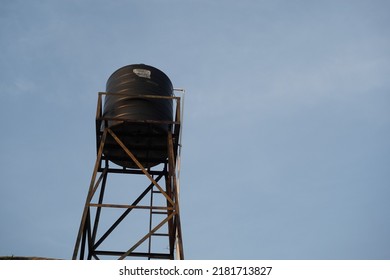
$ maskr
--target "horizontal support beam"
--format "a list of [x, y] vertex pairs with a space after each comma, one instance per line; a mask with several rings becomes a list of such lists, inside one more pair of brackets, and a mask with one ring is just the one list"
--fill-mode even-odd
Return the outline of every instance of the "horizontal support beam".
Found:
[[166, 233], [155, 233], [151, 235], [154, 236], [160, 236], [169, 237], [170, 235]]
[[173, 207], [155, 206], [148, 206], [134, 205], [130, 205], [112, 204], [106, 204], [90, 203], [89, 206], [92, 207], [102, 207], [113, 208], [117, 208], [136, 209], [144, 209], [167, 210], [171, 210], [175, 209]]
[[[102, 156], [102, 160], [116, 161], [120, 161], [133, 163], [133, 161], [127, 156], [122, 156], [110, 155], [108, 156]], [[162, 160], [161, 158], [143, 157], [138, 157], [140, 162], [146, 162], [156, 164], [163, 164], [168, 162], [168, 159], [166, 159]], [[122, 151], [119, 148], [115, 150], [117, 152]]]
[[[133, 143], [129, 142], [131, 143], [126, 143], [128, 148], [135, 152], [147, 152], [151, 153], [156, 152], [164, 152], [167, 150], [167, 146], [165, 142], [161, 145], [143, 143], [139, 144], [137, 143]], [[110, 151], [111, 149], [115, 150], [121, 148], [114, 142], [108, 143], [106, 143], [105, 148], [105, 152], [106, 150]], [[119, 137], [122, 140], [126, 142], [127, 141], [131, 141], [131, 140]]]
[[[144, 175], [143, 171], [142, 170], [134, 169], [115, 168], [99, 168], [99, 170], [97, 171], [101, 172], [106, 169], [107, 171], [107, 173], [126, 174], [135, 174]], [[148, 170], [149, 174], [154, 175], [166, 175], [167, 173], [167, 171], [161, 170], [163, 171], [153, 170]]]
[[100, 95], [120, 96], [124, 96], [129, 99], [137, 99], [141, 98], [148, 99], [162, 99], [175, 100], [180, 101], [181, 97], [173, 96], [152, 95], [133, 94], [129, 95], [128, 93], [118, 93], [102, 92], [97, 93]]
[[[155, 259], [171, 259], [171, 258], [170, 254], [162, 253], [151, 253], [137, 252], [133, 252], [129, 254], [128, 255], [128, 256], [133, 257], [149, 257]], [[104, 251], [98, 250], [100, 251], [94, 251], [94, 254], [97, 255], [118, 256], [120, 256], [124, 254], [126, 252], [114, 251]]]
[[100, 121], [122, 121], [128, 123], [135, 123], [154, 124], [179, 124], [181, 123], [177, 121], [173, 121], [155, 120], [145, 120], [139, 119], [141, 120], [136, 120], [125, 118], [120, 118], [104, 117], [100, 117], [96, 119]]
[[[148, 133], [138, 134], [134, 134], [134, 132], [130, 131], [123, 130], [121, 131], [117, 131], [116, 134], [119, 137], [125, 137], [144, 138], [148, 138], [160, 140], [165, 140], [167, 136], [166, 134], [156, 134]], [[172, 131], [172, 135], [175, 140], [179, 138], [179, 132]], [[103, 135], [104, 131], [104, 128], [100, 129], [100, 125], [99, 128], [97, 131], [97, 136], [99, 136]], [[176, 131], [179, 127], [180, 129], [180, 125], [176, 125], [175, 127]]]

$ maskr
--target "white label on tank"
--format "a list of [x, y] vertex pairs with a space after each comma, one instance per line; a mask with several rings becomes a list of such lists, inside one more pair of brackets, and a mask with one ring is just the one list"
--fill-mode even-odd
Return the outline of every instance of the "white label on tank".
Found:
[[138, 76], [143, 78], [147, 78], [150, 79], [151, 75], [151, 71], [146, 69], [133, 69], [133, 72]]

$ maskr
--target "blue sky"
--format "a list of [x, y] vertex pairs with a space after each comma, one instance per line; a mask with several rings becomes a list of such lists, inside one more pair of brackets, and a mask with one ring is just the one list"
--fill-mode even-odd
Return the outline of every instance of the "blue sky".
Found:
[[187, 259], [390, 259], [389, 199], [390, 195], [390, 67], [389, 2], [380, 0], [294, 1], [281, 0], [207, 1], [203, 0], [91, 1], [19, 1], [2, 0], [0, 12], [0, 115], [2, 122], [2, 136], [0, 142], [0, 255], [14, 255], [71, 258], [73, 248], [96, 155], [94, 127], [97, 92], [104, 91], [107, 78], [118, 68], [128, 64], [145, 63], [163, 70], [177, 87], [186, 88], [181, 177], [181, 215], [185, 255]]

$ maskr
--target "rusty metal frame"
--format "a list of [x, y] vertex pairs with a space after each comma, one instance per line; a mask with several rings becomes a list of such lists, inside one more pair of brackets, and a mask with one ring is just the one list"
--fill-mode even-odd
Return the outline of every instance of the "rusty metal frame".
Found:
[[[130, 98], [153, 98], [172, 99], [175, 103], [175, 116], [173, 121], [141, 120], [131, 120], [123, 118], [108, 118], [103, 116], [102, 109], [102, 96], [115, 93], [99, 92], [98, 97], [96, 117], [96, 139], [97, 155], [87, 196], [73, 253], [72, 259], [94, 259], [98, 260], [107, 256], [115, 256], [120, 260], [127, 259], [133, 257], [151, 259], [184, 259], [179, 204], [178, 185], [177, 181], [176, 168], [180, 138], [181, 126], [181, 97], [172, 96], [168, 97], [150, 95], [134, 96]], [[166, 162], [160, 164], [154, 169], [144, 167], [134, 154], [111, 129], [108, 125], [108, 121], [120, 121], [147, 125], [156, 124], [166, 124], [170, 126], [167, 135], [167, 157]], [[108, 250], [103, 250], [99, 248], [111, 233], [131, 214], [133, 209], [148, 211], [149, 215], [149, 228], [139, 240], [120, 251]], [[132, 174], [143, 175], [149, 179], [149, 185], [130, 204], [121, 204], [103, 203], [105, 191], [109, 186], [109, 174], [128, 174], [129, 181], [133, 178]], [[136, 165], [138, 169], [111, 167], [108, 159], [104, 157], [104, 149], [108, 137], [112, 138], [123, 150], [131, 161]], [[100, 232], [101, 212], [109, 208], [124, 209], [123, 213], [104, 231]], [[168, 253], [154, 252], [152, 244], [152, 236], [167, 236]], [[167, 206], [153, 205], [153, 196], [157, 194], [162, 194]], [[156, 225], [152, 226], [153, 215], [165, 215], [164, 219]], [[151, 196], [149, 205], [140, 205], [140, 203], [147, 195]], [[168, 233], [156, 233], [163, 226], [167, 228]], [[147, 250], [137, 250], [141, 244], [147, 244]]]

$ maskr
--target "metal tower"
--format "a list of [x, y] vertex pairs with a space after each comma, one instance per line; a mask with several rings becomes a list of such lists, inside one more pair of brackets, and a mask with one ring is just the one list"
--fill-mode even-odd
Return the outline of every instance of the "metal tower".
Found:
[[[85, 204], [72, 258], [77, 259], [130, 259], [184, 259], [179, 206], [179, 192], [178, 171], [180, 167], [180, 142], [182, 105], [180, 97], [170, 96], [142, 95], [143, 99], [162, 99], [173, 100], [174, 116], [173, 121], [146, 119], [139, 120], [117, 117], [105, 117], [102, 108], [102, 96], [109, 94], [101, 92], [98, 96], [96, 119], [96, 136], [97, 156]], [[109, 123], [116, 122], [143, 127], [145, 132], [157, 125], [168, 126], [167, 133], [159, 135], [151, 135], [148, 141], [136, 141], [137, 135], [130, 135], [122, 131], [114, 131]], [[127, 163], [131, 168], [112, 163], [113, 155], [109, 155], [109, 151], [121, 151], [115, 154], [115, 161]], [[153, 154], [162, 152], [166, 153], [166, 157], [162, 160], [153, 158]], [[157, 139], [158, 143], [165, 143], [159, 146], [149, 144]], [[139, 159], [136, 155], [144, 154], [147, 159]], [[133, 95], [130, 97], [138, 100], [141, 96]], [[134, 137], [134, 144], [126, 145]]]

